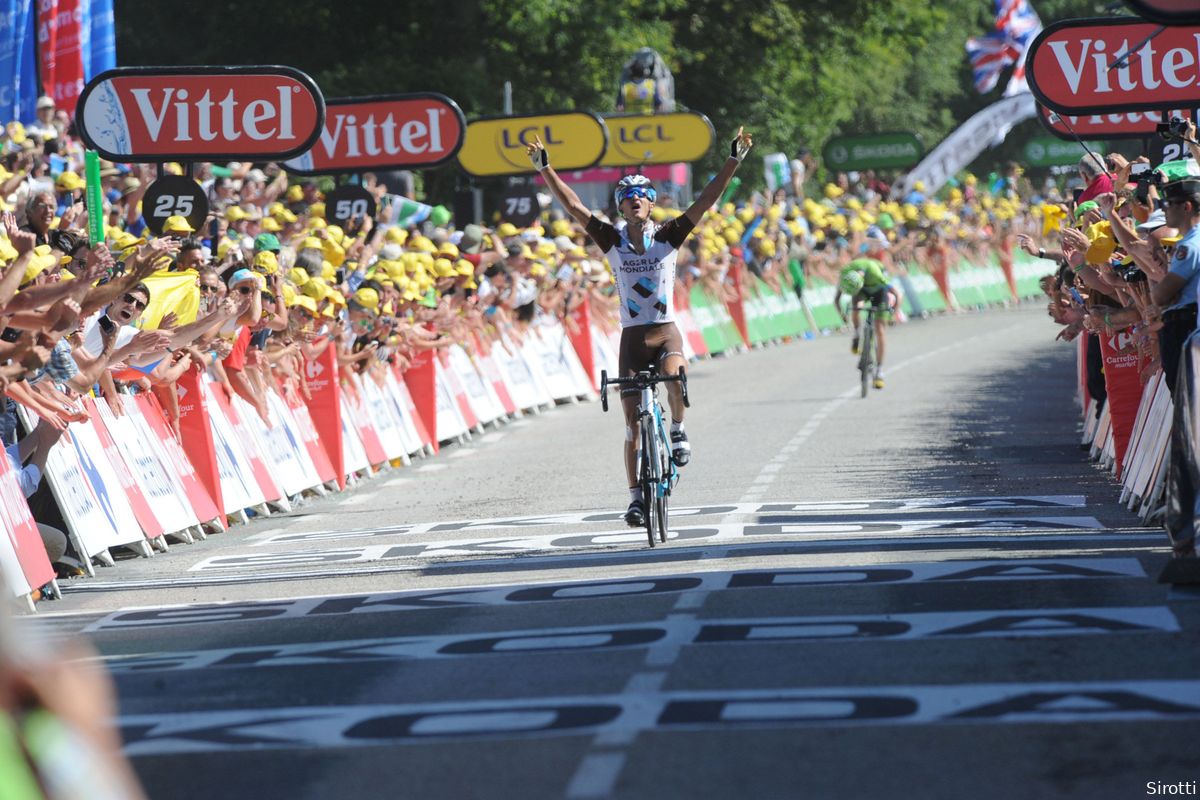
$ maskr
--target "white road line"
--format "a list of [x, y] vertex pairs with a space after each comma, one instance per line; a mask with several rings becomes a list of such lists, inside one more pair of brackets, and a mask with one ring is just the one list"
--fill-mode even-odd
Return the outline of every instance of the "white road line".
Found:
[[622, 752], [598, 752], [588, 754], [580, 763], [567, 788], [566, 794], [567, 798], [598, 798], [611, 796], [618, 778], [626, 762], [626, 754]]
[[432, 472], [441, 471], [447, 469], [448, 465], [444, 463], [429, 463], [416, 468], [416, 472]]

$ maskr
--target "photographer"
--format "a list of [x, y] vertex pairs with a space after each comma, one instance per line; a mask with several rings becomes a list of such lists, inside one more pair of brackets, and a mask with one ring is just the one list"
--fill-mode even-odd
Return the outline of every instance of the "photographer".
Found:
[[1180, 355], [1185, 341], [1196, 328], [1197, 290], [1200, 286], [1200, 229], [1196, 226], [1200, 218], [1200, 169], [1195, 161], [1166, 162], [1157, 171], [1164, 183], [1164, 210], [1167, 225], [1178, 229], [1181, 238], [1174, 248], [1167, 275], [1153, 288], [1151, 295], [1154, 304], [1164, 309], [1159, 339], [1163, 370], [1170, 390], [1174, 397]]

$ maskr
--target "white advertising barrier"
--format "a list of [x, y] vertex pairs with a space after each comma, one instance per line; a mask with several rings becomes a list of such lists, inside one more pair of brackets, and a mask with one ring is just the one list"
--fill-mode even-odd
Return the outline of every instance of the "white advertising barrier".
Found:
[[159, 455], [158, 449], [149, 441], [153, 434], [144, 423], [140, 409], [132, 397], [122, 396], [125, 412], [119, 417], [112, 412], [105, 401], [96, 402], [96, 407], [132, 474], [145, 495], [155, 516], [167, 534], [174, 534], [186, 531], [200, 522], [191, 506], [169, 461]]
[[597, 372], [597, 380], [601, 370], [606, 371], [609, 378], [619, 377], [619, 367], [618, 355], [607, 336], [594, 324], [591, 327], [592, 331], [593, 357]]
[[370, 464], [357, 427], [354, 423], [347, 399], [343, 393], [341, 397], [341, 415], [343, 462], [347, 476], [361, 471], [370, 472]]
[[[110, 547], [144, 545], [145, 538], [117, 478], [108, 465], [94, 431], [88, 436], [90, 422], [73, 423], [48, 453], [44, 474], [61, 512], [76, 550], [84, 559], [85, 569], [93, 575], [90, 559], [98, 558], [105, 563], [112, 563], [107, 551]], [[27, 421], [33, 417], [22, 407], [21, 412]], [[84, 445], [84, 441], [93, 449], [89, 452]]]
[[552, 400], [557, 401], [565, 401], [573, 399], [576, 393], [576, 389], [573, 376], [563, 355], [566, 346], [559, 338], [557, 346], [551, 343], [548, 330], [540, 326], [530, 326], [522, 348], [522, 352], [530, 366], [531, 370], [544, 384]]
[[229, 421], [213, 396], [206, 380], [200, 382], [208, 409], [223, 503], [224, 514], [231, 515], [265, 503], [265, 498], [253, 475], [252, 468]]
[[446, 350], [450, 368], [464, 390], [468, 402], [480, 424], [488, 424], [506, 415], [504, 410], [487, 386], [468, 353], [460, 345], [454, 344]]
[[412, 455], [423, 452], [425, 445], [416, 425], [416, 409], [406, 385], [396, 375], [394, 371], [389, 370], [385, 379], [385, 385], [382, 393], [395, 408], [400, 417], [408, 454]]
[[488, 389], [490, 395], [506, 417], [520, 415], [521, 411], [514, 400], [512, 390], [508, 382], [508, 378], [498, 366], [492, 352], [496, 344], [486, 348], [481, 344], [477, 349], [473, 360]]
[[1144, 390], [1127, 452], [1125, 473], [1123, 477], [1123, 491], [1120, 499], [1132, 509], [1140, 502], [1154, 502], [1162, 487], [1173, 419], [1174, 409], [1163, 373], [1159, 370]]
[[447, 351], [444, 364], [441, 354], [434, 358], [439, 379], [444, 381], [468, 430], [474, 430], [479, 433], [483, 432], [482, 423], [468, 396], [467, 391], [455, 370], [450, 364]]
[[540, 388], [528, 366], [520, 355], [520, 351], [506, 336], [493, 345], [491, 351], [493, 361], [505, 380], [514, 404], [523, 411], [535, 411], [541, 404], [552, 401], [548, 394], [543, 398]]
[[[396, 398], [387, 396], [388, 388], [386, 380], [382, 388], [371, 376], [362, 380], [362, 396], [365, 407], [374, 425], [386, 454], [389, 460], [400, 459], [407, 464], [409, 453], [414, 452], [414, 442], [409, 439], [404, 423], [402, 412]], [[419, 450], [419, 443], [415, 443], [415, 448]], [[387, 370], [387, 375], [392, 375], [391, 370]]]
[[232, 402], [226, 404], [224, 396], [216, 396], [219, 389], [215, 381], [210, 381], [208, 385], [209, 394], [220, 404], [219, 410], [225, 418], [242, 458], [241, 466], [249, 468], [250, 476], [259, 489], [265, 501], [278, 504], [285, 510], [290, 510], [284, 493], [270, 468], [272, 464], [271, 460], [263, 449], [254, 429], [255, 423], [264, 424], [256, 409], [246, 406], [240, 407]]
[[557, 352], [560, 364], [569, 372], [574, 386], [574, 397], [585, 397], [590, 400], [597, 399], [593, 382], [587, 373], [571, 340], [561, 322], [543, 328], [548, 346], [552, 352]]
[[[289, 450], [301, 474], [298, 479], [288, 478], [284, 481], [290, 495], [294, 496], [305, 489], [320, 486], [323, 482], [314, 463], [299, 422], [292, 409], [278, 392], [269, 392], [268, 403], [271, 409], [273, 423], [270, 429], [271, 442], [270, 449]], [[293, 492], [290, 487], [301, 484], [300, 488]], [[280, 455], [280, 459], [288, 459], [288, 456]], [[307, 408], [301, 403], [306, 412]]]
[[393, 456], [389, 456], [378, 432], [379, 421], [372, 418], [363, 396], [363, 380], [360, 375], [350, 374], [345, 377], [350, 383], [344, 383], [342, 393], [343, 407], [350, 415], [350, 421], [358, 433], [369, 466], [378, 466], [389, 462]]
[[434, 355], [432, 359], [435, 367], [436, 421], [435, 425], [436, 435], [439, 441], [445, 441], [458, 438], [468, 434], [468, 426], [460, 411], [439, 359]]
[[[301, 460], [301, 456], [307, 457], [302, 443], [289, 437], [288, 429], [281, 418], [280, 406], [287, 412], [286, 404], [279, 400], [271, 402], [270, 396], [276, 393], [268, 390], [268, 408], [270, 424], [264, 421], [248, 402], [239, 396], [233, 397], [233, 406], [242, 423], [237, 429], [240, 435], [252, 437], [254, 445], [283, 496], [275, 500], [285, 511], [290, 509], [289, 497], [294, 496], [313, 486]], [[316, 477], [313, 469], [312, 478]]]

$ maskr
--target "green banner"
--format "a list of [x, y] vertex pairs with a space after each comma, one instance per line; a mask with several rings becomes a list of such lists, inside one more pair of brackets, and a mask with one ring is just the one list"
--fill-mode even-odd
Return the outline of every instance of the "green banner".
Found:
[[[1061, 140], [1051, 136], [1037, 136], [1028, 141], [1023, 150], [1024, 160], [1029, 166], [1038, 167], [1066, 166], [1077, 164], [1087, 151], [1077, 142]], [[1087, 146], [1093, 153], [1104, 154], [1108, 151], [1106, 143], [1098, 141], [1088, 141]]]
[[907, 168], [918, 163], [924, 153], [923, 145], [915, 134], [906, 131], [866, 136], [850, 136], [831, 139], [823, 148], [824, 164], [827, 169], [843, 171], [888, 168]]

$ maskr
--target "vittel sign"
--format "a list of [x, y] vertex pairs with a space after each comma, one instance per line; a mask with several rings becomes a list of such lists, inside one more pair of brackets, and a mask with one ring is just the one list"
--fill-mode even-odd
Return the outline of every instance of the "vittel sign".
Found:
[[[1061, 139], [1075, 142], [1075, 136], [1113, 140], [1124, 139], [1140, 139], [1155, 135], [1156, 123], [1163, 122], [1165, 113], [1167, 119], [1174, 117], [1192, 117], [1192, 111], [1176, 109], [1164, 111], [1154, 110], [1127, 112], [1113, 112], [1078, 115], [1058, 115], [1039, 105], [1039, 120], [1047, 131]], [[1052, 119], [1050, 114], [1055, 114], [1056, 118]]]
[[434, 92], [384, 96], [330, 99], [327, 103], [325, 124], [317, 142], [310, 151], [288, 162], [289, 169], [306, 174], [354, 172], [371, 169], [432, 167], [452, 159], [461, 147], [466, 127], [465, 117], [457, 104], [446, 96]]
[[120, 68], [100, 73], [87, 84], [77, 104], [76, 119], [84, 142], [106, 159], [123, 162], [189, 161], [238, 158], [275, 161], [300, 154], [310, 149], [320, 135], [325, 117], [325, 102], [316, 84], [304, 72], [286, 66], [258, 66], [254, 67], [162, 67]]
[[1200, 26], [1162, 28], [1136, 18], [1101, 18], [1063, 21], [1049, 26], [1033, 42], [1027, 59], [1029, 84], [1038, 101], [1052, 110], [1066, 114], [1094, 114], [1118, 110], [1129, 111], [1193, 107], [1200, 103]]

